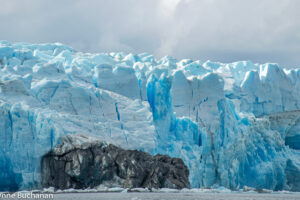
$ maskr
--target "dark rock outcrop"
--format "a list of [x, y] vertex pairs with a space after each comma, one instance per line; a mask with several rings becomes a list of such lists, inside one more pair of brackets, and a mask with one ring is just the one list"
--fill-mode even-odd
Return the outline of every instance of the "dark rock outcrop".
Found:
[[42, 183], [43, 187], [54, 187], [58, 189], [62, 189], [73, 188], [77, 189], [84, 188], [92, 188], [102, 184], [110, 187], [117, 186], [127, 188], [145, 187], [146, 188], [173, 188], [180, 189], [189, 187], [189, 179], [188, 181], [189, 172], [182, 160], [178, 158], [174, 158], [164, 155], [151, 156], [150, 154], [141, 151], [133, 150], [125, 150], [114, 145], [99, 141], [92, 141], [84, 136], [65, 136], [59, 145], [42, 158], [41, 169]]

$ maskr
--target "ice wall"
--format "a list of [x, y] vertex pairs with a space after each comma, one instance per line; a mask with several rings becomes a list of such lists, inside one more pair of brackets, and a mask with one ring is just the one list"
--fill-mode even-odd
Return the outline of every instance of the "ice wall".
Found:
[[286, 70], [275, 64], [254, 64], [248, 61], [225, 64], [220, 63], [195, 61], [186, 59], [178, 61], [168, 56], [158, 60], [147, 54], [104, 53], [100, 54], [81, 53], [61, 44], [41, 44], [12, 43], [0, 41], [0, 190], [10, 190], [35, 188], [40, 186], [40, 158], [58, 143], [61, 136], [68, 134], [83, 134], [107, 141], [128, 149], [139, 149], [154, 154], [159, 153], [182, 158], [190, 170], [191, 187], [202, 187], [223, 186], [233, 189], [241, 188], [247, 186], [277, 190], [300, 190], [300, 69]]

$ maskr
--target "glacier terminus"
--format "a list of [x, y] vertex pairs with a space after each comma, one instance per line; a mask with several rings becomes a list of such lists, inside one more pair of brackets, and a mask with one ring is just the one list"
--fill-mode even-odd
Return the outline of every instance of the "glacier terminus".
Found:
[[249, 61], [243, 61], [226, 64], [208, 61], [204, 62], [187, 59], [177, 60], [169, 56], [164, 57], [159, 60], [148, 54], [103, 53], [95, 54], [79, 52], [60, 43], [44, 44], [14, 43], [0, 41], [0, 191], [41, 188], [41, 158], [58, 144], [63, 136], [80, 134], [119, 146], [125, 149], [140, 150], [152, 154], [164, 154], [182, 159], [189, 169], [189, 180], [192, 188], [206, 188], [222, 186], [234, 190], [245, 187], [262, 188], [274, 190], [283, 190], [300, 191], [300, 68], [286, 69], [272, 63], [256, 64]]

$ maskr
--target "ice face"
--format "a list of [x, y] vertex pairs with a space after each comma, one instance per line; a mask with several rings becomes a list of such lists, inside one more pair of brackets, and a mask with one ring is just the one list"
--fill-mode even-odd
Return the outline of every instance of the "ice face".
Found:
[[245, 61], [225, 64], [208, 61], [204, 62], [185, 59], [180, 61], [168, 56], [158, 60], [147, 54], [104, 53], [100, 54], [81, 53], [61, 44], [41, 44], [12, 43], [0, 41], [0, 190], [11, 190], [35, 188], [40, 186], [40, 158], [58, 143], [62, 135], [80, 134], [99, 139], [129, 149], [138, 149], [154, 154], [159, 153], [182, 158], [190, 171], [191, 187], [209, 187], [222, 186], [233, 189], [238, 189], [244, 186], [277, 190], [300, 190], [300, 69], [282, 69], [278, 65], [269, 63], [261, 65]]

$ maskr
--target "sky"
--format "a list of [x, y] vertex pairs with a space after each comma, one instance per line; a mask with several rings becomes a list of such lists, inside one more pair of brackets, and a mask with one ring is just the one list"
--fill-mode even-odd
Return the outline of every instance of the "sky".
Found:
[[227, 63], [242, 60], [249, 60], [255, 63], [275, 62], [284, 67], [300, 67], [300, 0], [294, 0], [153, 0], [0, 0], [0, 40], [7, 40], [11, 42], [25, 42], [38, 43], [59, 42], [70, 46], [79, 51], [88, 52], [109, 52], [140, 53], [146, 52], [153, 55], [158, 59], [166, 55], [180, 59], [187, 58], [204, 61], [209, 60]]

